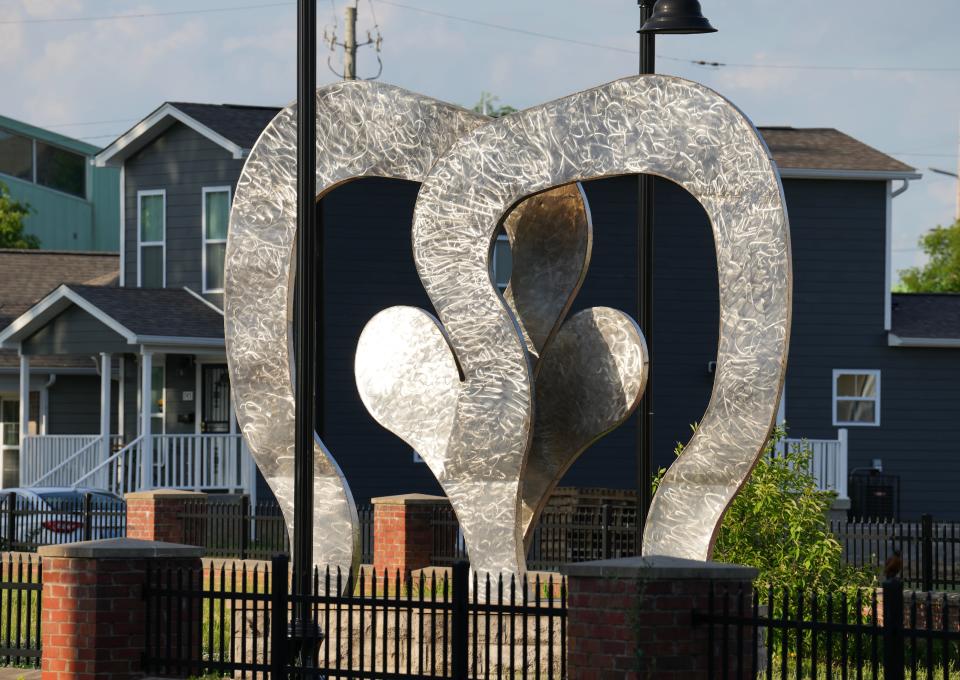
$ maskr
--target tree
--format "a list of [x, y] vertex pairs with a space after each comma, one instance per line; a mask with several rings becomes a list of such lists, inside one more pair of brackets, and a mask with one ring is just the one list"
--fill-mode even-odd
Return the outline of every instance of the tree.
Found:
[[901, 283], [897, 288], [898, 291], [915, 293], [924, 292], [933, 293], [960, 292], [960, 219], [948, 227], [938, 226], [924, 234], [919, 240], [919, 245], [928, 257], [928, 262], [922, 266], [899, 270]]
[[518, 110], [510, 105], [496, 106], [496, 102], [498, 102], [499, 98], [486, 91], [482, 91], [480, 95], [480, 101], [475, 104], [472, 110], [495, 118], [501, 117], [515, 112]]
[[35, 235], [24, 234], [24, 219], [32, 210], [28, 204], [14, 200], [10, 195], [7, 186], [0, 181], [0, 248], [25, 249], [36, 249], [40, 247], [40, 241]]

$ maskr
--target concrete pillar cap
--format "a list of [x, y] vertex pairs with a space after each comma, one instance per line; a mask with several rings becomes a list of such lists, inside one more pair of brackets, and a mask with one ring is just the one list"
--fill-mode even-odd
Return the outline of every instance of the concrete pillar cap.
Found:
[[179, 498], [190, 499], [196, 499], [205, 498], [208, 494], [201, 492], [187, 490], [169, 489], [155, 489], [143, 491], [131, 492], [125, 495], [126, 500], [154, 499], [158, 498], [167, 499], [175, 499]]
[[410, 494], [405, 494], [372, 498], [370, 502], [374, 505], [445, 505], [449, 504], [449, 500], [444, 496], [431, 495], [418, 493], [412, 493]]
[[751, 581], [757, 576], [758, 570], [752, 567], [711, 561], [702, 561], [662, 555], [645, 556], [577, 563], [565, 565], [563, 572], [572, 577], [616, 578], [643, 580], [715, 580]]
[[67, 544], [42, 546], [37, 551], [42, 558], [76, 558], [95, 559], [118, 558], [132, 559], [143, 558], [201, 558], [204, 548], [193, 546], [128, 538], [109, 539], [71, 543]]

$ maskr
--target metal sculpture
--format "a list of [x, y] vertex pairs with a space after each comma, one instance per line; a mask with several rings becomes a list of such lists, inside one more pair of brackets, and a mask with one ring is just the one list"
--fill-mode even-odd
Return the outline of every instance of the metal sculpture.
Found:
[[[395, 307], [375, 315], [362, 334], [357, 352], [357, 381], [364, 403], [378, 421], [413, 445], [437, 476], [456, 510], [475, 569], [482, 573], [524, 572], [523, 532], [560, 476], [583, 448], [627, 417], [643, 390], [646, 354], [639, 328], [625, 314], [604, 308], [583, 311], [560, 326], [589, 261], [589, 219], [564, 186], [593, 178], [636, 173], [656, 174], [680, 184], [704, 205], [714, 233], [720, 281], [720, 337], [714, 391], [697, 433], [663, 479], [653, 503], [644, 537], [644, 553], [707, 559], [722, 513], [749, 474], [773, 425], [785, 368], [790, 322], [790, 243], [782, 190], [770, 155], [749, 119], [718, 94], [696, 83], [660, 75], [624, 79], [487, 123], [476, 115], [378, 83], [345, 83], [318, 90], [318, 192], [360, 175], [423, 181], [413, 220], [413, 253], [419, 275], [440, 319], [415, 308]], [[240, 423], [258, 462], [289, 513], [292, 436], [288, 314], [293, 201], [292, 124], [289, 107], [270, 125], [253, 151], [238, 185], [227, 252], [227, 340]], [[321, 448], [317, 468], [317, 526], [328, 528], [316, 542], [318, 561], [347, 562], [355, 540], [350, 494], [329, 453]], [[503, 222], [521, 261], [508, 294], [502, 297], [490, 280], [489, 261], [496, 232]], [[559, 240], [555, 257], [524, 242], [551, 222], [571, 231]], [[562, 262], [563, 276], [547, 278], [551, 262]], [[509, 211], [529, 196], [528, 206], [505, 219]]]

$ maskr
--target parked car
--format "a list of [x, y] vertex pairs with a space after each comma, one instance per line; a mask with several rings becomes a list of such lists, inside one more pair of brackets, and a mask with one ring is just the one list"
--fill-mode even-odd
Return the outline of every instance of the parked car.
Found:
[[101, 489], [61, 487], [38, 487], [34, 488], [13, 488], [0, 490], [0, 542], [5, 549], [30, 550], [42, 545], [57, 544], [120, 537], [125, 536], [125, 505], [123, 499], [115, 494]]

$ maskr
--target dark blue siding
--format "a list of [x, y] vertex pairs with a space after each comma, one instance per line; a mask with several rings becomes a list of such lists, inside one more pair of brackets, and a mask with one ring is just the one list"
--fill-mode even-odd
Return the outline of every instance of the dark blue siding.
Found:
[[[244, 160], [234, 159], [228, 151], [184, 125], [177, 123], [125, 163], [125, 245], [124, 249], [126, 286], [137, 286], [137, 191], [166, 189], [166, 286], [172, 288], [189, 287], [198, 293], [202, 291], [202, 191], [204, 187], [225, 186], [235, 188]], [[207, 299], [222, 307], [222, 294], [208, 294]]]

